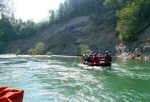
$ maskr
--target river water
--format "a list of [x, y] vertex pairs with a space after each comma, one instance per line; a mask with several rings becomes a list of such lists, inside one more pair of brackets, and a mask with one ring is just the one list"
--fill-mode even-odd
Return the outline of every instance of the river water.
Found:
[[84, 65], [80, 64], [81, 59], [76, 57], [56, 56], [26, 56], [4, 55], [0, 55], [0, 86], [9, 86], [9, 87], [22, 89], [25, 91], [24, 96], [23, 102], [150, 102], [150, 61], [141, 61], [120, 59], [114, 60], [111, 67], [91, 67]]

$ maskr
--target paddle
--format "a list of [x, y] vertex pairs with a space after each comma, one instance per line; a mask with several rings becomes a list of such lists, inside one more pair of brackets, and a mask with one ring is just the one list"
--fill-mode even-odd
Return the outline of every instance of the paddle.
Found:
[[83, 57], [81, 57], [80, 65], [81, 64], [83, 64]]
[[81, 60], [80, 64], [83, 64], [83, 58], [81, 58]]

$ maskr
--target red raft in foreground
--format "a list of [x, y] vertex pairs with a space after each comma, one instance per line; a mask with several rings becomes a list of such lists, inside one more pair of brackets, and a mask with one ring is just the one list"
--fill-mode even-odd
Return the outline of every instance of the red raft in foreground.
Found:
[[85, 62], [83, 60], [83, 64], [90, 66], [111, 66], [111, 62], [101, 61], [99, 62], [101, 63], [97, 63]]
[[23, 98], [24, 90], [10, 88], [8, 87], [0, 87], [0, 102], [23, 102]]

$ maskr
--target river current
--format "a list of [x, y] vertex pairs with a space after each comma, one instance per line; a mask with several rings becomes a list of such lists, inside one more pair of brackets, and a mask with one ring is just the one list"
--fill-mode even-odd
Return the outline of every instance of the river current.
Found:
[[25, 91], [24, 95], [23, 102], [149, 102], [150, 100], [150, 61], [141, 61], [135, 60], [119, 59], [113, 60], [111, 67], [92, 67], [80, 64], [81, 59], [77, 57], [59, 56], [37, 56], [17, 55], [19, 56], [13, 55], [0, 55], [0, 86], [8, 86], [14, 88], [22, 89]]

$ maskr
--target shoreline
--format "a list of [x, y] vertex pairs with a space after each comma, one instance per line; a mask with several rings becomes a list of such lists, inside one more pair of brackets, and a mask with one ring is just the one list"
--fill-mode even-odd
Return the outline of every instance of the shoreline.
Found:
[[135, 53], [128, 52], [124, 52], [120, 54], [115, 54], [117, 55], [112, 57], [116, 59], [117, 58], [131, 59], [136, 60], [150, 61], [150, 55], [149, 54]]
[[[128, 52], [122, 52], [124, 53], [114, 55], [114, 56], [111, 57], [114, 59], [121, 59], [119, 58], [124, 59], [130, 59], [137, 60], [150, 61], [150, 54], [139, 54]], [[46, 56], [44, 57], [48, 56], [52, 56], [61, 57], [59, 56], [66, 57], [79, 57], [79, 58], [83, 56], [75, 56], [61, 55], [32, 55], [26, 54], [28, 55], [24, 54], [22, 55], [21, 53], [20, 55], [11, 53], [12, 54], [0, 54], [1, 55], [9, 57], [9, 56], [12, 57], [22, 56], [29, 57], [33, 56], [40, 57], [41, 56], [42, 57]]]

